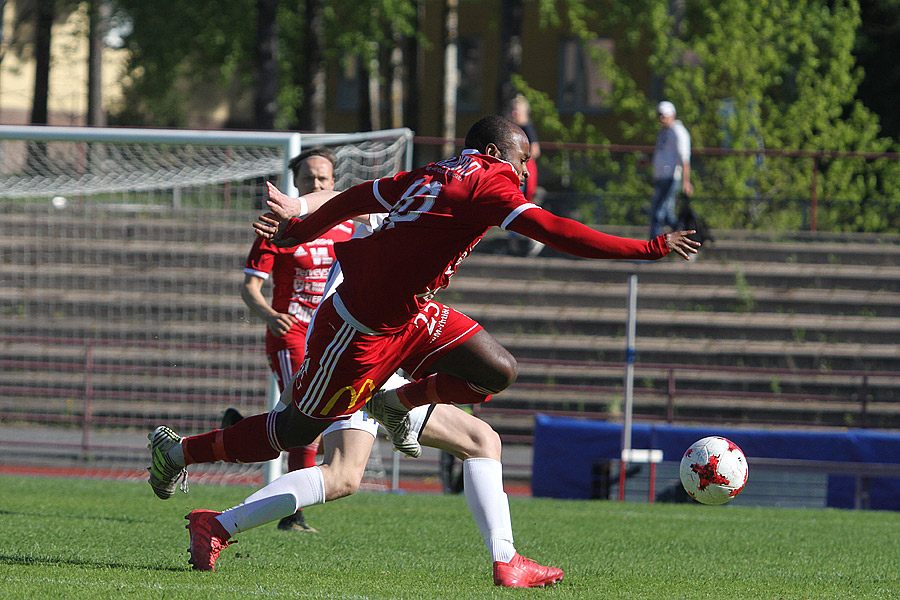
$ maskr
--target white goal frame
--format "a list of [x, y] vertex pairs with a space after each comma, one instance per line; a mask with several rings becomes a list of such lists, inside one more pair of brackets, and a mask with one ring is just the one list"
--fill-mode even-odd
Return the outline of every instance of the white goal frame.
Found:
[[[345, 144], [392, 137], [405, 137], [407, 145], [404, 170], [412, 170], [413, 133], [408, 127], [376, 131], [338, 134], [314, 133], [247, 131], [154, 129], [35, 126], [0, 125], [0, 140], [13, 140], [43, 142], [100, 142], [150, 144], [179, 144], [213, 146], [255, 146], [279, 148], [282, 156], [281, 179], [284, 192], [291, 196], [297, 196], [297, 190], [293, 182], [293, 175], [288, 165], [291, 159], [301, 153], [306, 146]], [[60, 194], [71, 194], [71, 188], [60, 188], [54, 192]], [[8, 191], [0, 190], [0, 198], [9, 197]]]
[[[405, 144], [402, 158], [394, 150], [390, 156], [402, 159], [402, 164], [392, 164], [392, 171], [367, 176], [354, 172], [351, 176], [342, 170], [344, 161], [339, 150], [338, 185], [343, 188], [361, 181], [391, 174], [397, 170], [412, 170], [413, 132], [407, 128], [351, 133], [315, 133], [138, 128], [33, 126], [0, 125], [0, 200], [17, 212], [20, 207], [25, 215], [32, 214], [33, 209], [44, 210], [51, 198], [79, 197], [91, 202], [90, 196], [126, 191], [173, 190], [171, 205], [155, 205], [160, 210], [181, 211], [179, 187], [226, 185], [230, 182], [271, 176], [277, 173], [279, 187], [290, 196], [298, 195], [289, 165], [291, 159], [307, 148], [320, 145], [345, 148], [350, 152], [366, 152], [366, 143], [390, 139], [392, 144]], [[90, 144], [166, 146], [267, 148], [275, 150], [261, 159], [262, 167], [249, 160], [247, 169], [242, 162], [232, 171], [212, 158], [208, 168], [186, 170], [183, 179], [179, 172], [161, 168], [161, 176], [142, 180], [139, 173], [129, 181], [128, 167], [111, 159], [93, 171], [92, 156], [82, 157], [83, 174], [63, 168], [55, 172], [52, 156], [37, 165], [37, 169], [20, 176], [18, 168], [26, 166], [28, 145], [1, 145], [8, 142], [46, 143], [48, 148], [55, 142]], [[267, 469], [266, 480], [270, 481], [281, 474], [281, 459], [275, 459]], [[267, 385], [267, 403], [272, 408], [278, 401], [278, 385]], [[86, 425], [83, 437], [84, 455], [90, 454], [91, 435]], [[146, 211], [147, 207], [136, 208], [125, 203], [114, 205], [120, 211]], [[154, 173], [154, 163], [148, 157], [146, 174]], [[28, 383], [19, 386], [19, 393], [27, 393]], [[85, 424], [89, 421], [89, 409], [85, 409]], [[363, 173], [370, 165], [366, 164], [358, 167]], [[4, 163], [4, 159], [13, 159], [19, 163]], [[37, 369], [51, 368], [38, 364]], [[350, 147], [357, 143], [364, 148]], [[397, 477], [395, 460], [394, 483]], [[91, 376], [86, 370], [85, 379]], [[73, 240], [66, 238], [62, 244]]]

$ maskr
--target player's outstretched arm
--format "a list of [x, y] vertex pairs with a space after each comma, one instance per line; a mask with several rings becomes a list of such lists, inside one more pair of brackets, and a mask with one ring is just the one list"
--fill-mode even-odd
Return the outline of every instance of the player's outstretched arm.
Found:
[[339, 191], [327, 190], [308, 193], [298, 198], [294, 198], [286, 195], [270, 182], [266, 182], [268, 197], [267, 203], [272, 213], [283, 219], [300, 218], [316, 211], [329, 200], [338, 195]]
[[659, 236], [648, 241], [614, 236], [597, 231], [577, 221], [554, 215], [548, 211], [535, 207], [520, 213], [506, 228], [521, 234], [561, 251], [576, 256], [595, 259], [629, 259], [652, 260], [661, 258], [673, 250], [686, 259], [691, 254], [696, 254], [700, 243], [685, 237], [693, 232], [676, 232]]
[[328, 192], [317, 192], [304, 197], [317, 202], [322, 201], [317, 210], [301, 221], [297, 219], [288, 217], [289, 211], [281, 206], [276, 213], [274, 207], [284, 201], [277, 189], [269, 183], [271, 212], [261, 216], [253, 225], [258, 235], [268, 240], [274, 245], [280, 247], [294, 246], [317, 238], [337, 224], [360, 215], [376, 212], [384, 211], [385, 206], [379, 203], [374, 196], [372, 182], [365, 182], [340, 193]]

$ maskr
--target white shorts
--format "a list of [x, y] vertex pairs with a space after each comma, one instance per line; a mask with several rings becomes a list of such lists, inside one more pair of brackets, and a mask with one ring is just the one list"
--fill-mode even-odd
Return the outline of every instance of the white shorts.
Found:
[[354, 413], [348, 419], [344, 419], [333, 422], [322, 434], [324, 436], [337, 431], [351, 429], [361, 430], [369, 433], [375, 438], [379, 426], [377, 422], [373, 419], [363, 410], [359, 410]]

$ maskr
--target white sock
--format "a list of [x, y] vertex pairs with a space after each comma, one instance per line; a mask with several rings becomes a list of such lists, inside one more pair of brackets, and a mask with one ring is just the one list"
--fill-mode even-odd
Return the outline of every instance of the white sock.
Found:
[[216, 518], [231, 535], [241, 532], [290, 515], [304, 507], [325, 502], [325, 492], [323, 476], [319, 467], [311, 467], [287, 473], [245, 499], [242, 503], [225, 511]]
[[467, 504], [494, 562], [510, 562], [516, 553], [513, 543], [511, 520], [507, 495], [503, 492], [502, 465], [499, 461], [488, 458], [474, 458], [463, 461], [464, 488]]

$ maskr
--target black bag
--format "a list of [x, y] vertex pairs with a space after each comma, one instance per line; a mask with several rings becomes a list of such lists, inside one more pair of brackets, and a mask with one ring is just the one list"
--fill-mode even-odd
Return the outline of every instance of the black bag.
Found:
[[714, 242], [714, 238], [709, 227], [704, 220], [695, 213], [691, 206], [690, 197], [681, 193], [681, 209], [678, 215], [678, 221], [677, 230], [696, 230], [696, 233], [688, 237], [702, 243], [710, 242]]

